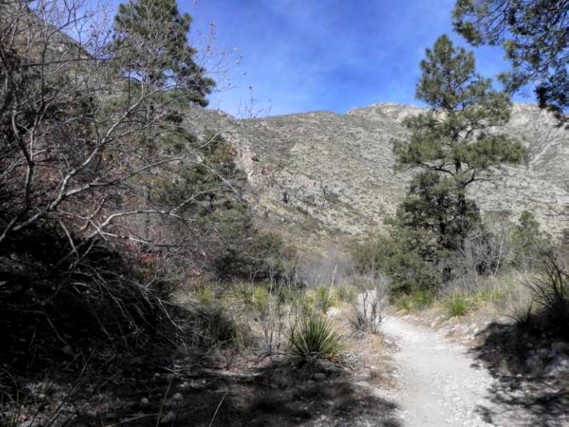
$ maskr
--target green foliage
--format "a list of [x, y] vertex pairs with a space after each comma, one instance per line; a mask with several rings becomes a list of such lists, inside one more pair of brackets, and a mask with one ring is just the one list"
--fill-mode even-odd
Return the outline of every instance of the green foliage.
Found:
[[390, 279], [390, 289], [393, 294], [409, 293], [419, 290], [436, 290], [441, 284], [441, 273], [428, 260], [434, 256], [434, 250], [432, 244], [434, 237], [428, 233], [402, 228], [395, 228], [389, 236], [379, 236], [374, 240], [370, 240], [354, 249], [353, 254], [356, 265], [360, 272], [364, 274], [375, 274], [382, 273], [388, 275]]
[[421, 62], [422, 75], [417, 85], [416, 96], [431, 107], [430, 111], [405, 119], [405, 125], [412, 132], [408, 141], [395, 141], [394, 148], [398, 168], [415, 168], [421, 171], [413, 179], [408, 193], [392, 222], [391, 238], [379, 241], [381, 248], [358, 254], [357, 258], [361, 260], [366, 256], [372, 261], [372, 267], [390, 275], [394, 293], [412, 294], [418, 291], [431, 292], [463, 272], [456, 262], [457, 257], [464, 256], [471, 234], [482, 229], [480, 214], [474, 201], [467, 198], [467, 189], [473, 182], [490, 177], [495, 169], [503, 164], [518, 164], [526, 159], [526, 151], [519, 142], [511, 140], [506, 136], [488, 132], [488, 128], [504, 125], [509, 121], [511, 105], [507, 95], [492, 90], [491, 81], [476, 74], [474, 55], [462, 48], [455, 48], [448, 36], [441, 36], [432, 48], [426, 50], [426, 59]]
[[213, 304], [215, 299], [215, 293], [211, 286], [202, 286], [197, 289], [195, 293], [196, 296], [198, 301], [203, 304], [208, 305]]
[[236, 298], [239, 303], [246, 305], [254, 305], [255, 301], [256, 285], [252, 283], [248, 282], [240, 282], [232, 285], [231, 294]]
[[211, 93], [214, 84], [213, 80], [205, 77], [205, 70], [194, 61], [196, 50], [188, 44], [187, 36], [190, 30], [191, 18], [189, 14], [180, 14], [174, 0], [129, 0], [125, 3], [120, 4], [114, 25], [115, 37], [113, 43], [113, 50], [120, 62], [121, 69], [129, 78], [159, 86], [171, 91], [175, 89], [178, 95], [188, 102], [203, 106], [207, 105], [206, 96]]
[[248, 238], [244, 240], [233, 241], [228, 242], [227, 250], [215, 260], [215, 267], [219, 276], [224, 279], [237, 278], [254, 281], [265, 281], [269, 280], [276, 281], [283, 279], [286, 270], [284, 249], [284, 245], [282, 239], [279, 235], [271, 233], [264, 233], [254, 230], [252, 230]]
[[[415, 194], [429, 196], [442, 203], [438, 210], [432, 212], [439, 222], [456, 217], [456, 234], [463, 239], [468, 233], [468, 214], [474, 210], [474, 203], [466, 199], [465, 189], [471, 184], [490, 175], [491, 169], [503, 164], [518, 164], [526, 159], [526, 151], [519, 142], [511, 141], [508, 137], [484, 132], [488, 127], [505, 125], [509, 121], [511, 105], [507, 95], [491, 90], [491, 81], [476, 74], [474, 56], [462, 48], [456, 49], [448, 37], [442, 36], [436, 42], [433, 50], [427, 49], [427, 58], [421, 62], [422, 76], [417, 86], [417, 98], [429, 104], [434, 110], [406, 119], [405, 124], [412, 134], [409, 141], [395, 143], [394, 149], [399, 167], [413, 167], [431, 172], [415, 180]], [[440, 216], [440, 209], [450, 210], [446, 218]], [[432, 204], [432, 199], [427, 199], [424, 204]]]
[[519, 1], [495, 0], [457, 0], [453, 15], [454, 27], [467, 41], [476, 46], [487, 44], [491, 45], [502, 44], [513, 67], [511, 71], [503, 74], [501, 78], [509, 91], [514, 91], [533, 82], [537, 83], [535, 91], [540, 105], [561, 113], [569, 107], [569, 75], [567, 67], [568, 60], [569, 38], [567, 11], [568, 5], [566, 1], [537, 0]]
[[473, 201], [468, 199], [461, 200], [453, 188], [452, 180], [445, 178], [432, 171], [427, 171], [416, 175], [411, 183], [409, 192], [398, 209], [395, 224], [399, 227], [418, 230], [432, 234], [436, 239], [434, 250], [439, 252], [460, 249], [464, 240], [474, 229], [480, 225], [480, 217], [478, 209]]
[[469, 295], [463, 292], [458, 291], [454, 291], [451, 295], [448, 296], [444, 303], [444, 304], [450, 317], [459, 317], [463, 316], [473, 309], [474, 305]]
[[191, 217], [194, 230], [198, 231], [203, 244], [201, 249], [210, 253], [214, 271], [223, 280], [239, 279], [249, 281], [262, 281], [282, 278], [285, 268], [285, 252], [282, 240], [277, 234], [259, 232], [254, 223], [251, 208], [243, 196], [247, 183], [246, 174], [235, 164], [235, 152], [231, 145], [219, 134], [207, 133], [202, 141], [182, 131], [166, 132], [162, 137], [162, 142], [168, 150], [178, 151], [181, 155], [192, 153], [190, 160], [171, 170], [171, 174], [153, 183], [151, 199], [157, 203], [175, 209], [176, 213]]
[[347, 286], [340, 286], [333, 288], [333, 294], [335, 299], [340, 303], [346, 303], [351, 304], [356, 300], [357, 296], [357, 291], [353, 287]]
[[249, 282], [232, 283], [230, 294], [231, 296], [230, 301], [234, 302], [241, 306], [242, 305], [253, 312], [257, 316], [263, 316], [267, 314], [270, 304], [278, 303], [278, 292], [274, 289], [268, 287], [264, 284], [257, 284]]
[[507, 291], [503, 287], [497, 286], [485, 286], [478, 289], [474, 292], [473, 299], [475, 304], [478, 305], [485, 303], [495, 304], [499, 303], [504, 300], [507, 296]]
[[323, 360], [339, 362], [342, 358], [341, 353], [344, 347], [342, 343], [343, 339], [341, 334], [335, 331], [330, 321], [323, 316], [306, 314], [302, 317], [297, 325], [293, 328], [289, 337], [288, 355], [294, 363], [301, 364], [311, 364]]
[[512, 241], [514, 257], [513, 262], [514, 266], [532, 267], [542, 255], [542, 254], [551, 250], [551, 236], [540, 229], [540, 225], [531, 212], [523, 211], [520, 216], [518, 223], [512, 230]]
[[395, 296], [393, 303], [396, 308], [400, 310], [404, 310], [410, 312], [424, 309], [428, 308], [433, 304], [434, 300], [433, 293], [426, 291], [419, 290], [406, 294], [400, 294]]
[[267, 311], [270, 303], [273, 297], [267, 288], [261, 286], [257, 286], [254, 293], [253, 297], [253, 301], [256, 311], [263, 313]]
[[164, 178], [154, 185], [153, 199], [163, 204], [177, 207], [177, 211], [191, 214], [202, 219], [206, 218], [211, 222], [227, 223], [226, 228], [235, 227], [236, 223], [245, 221], [243, 217], [247, 215], [247, 205], [241, 198], [246, 182], [245, 173], [238, 168], [235, 162], [233, 148], [221, 135], [208, 133], [203, 140], [199, 140], [186, 132], [179, 130], [165, 133], [161, 138], [160, 143], [170, 150], [174, 150], [189, 157], [183, 164], [171, 172], [176, 175], [174, 179]]
[[331, 288], [322, 286], [315, 289], [315, 301], [314, 305], [316, 309], [318, 309], [321, 313], [326, 314], [329, 308], [336, 306], [337, 302], [335, 294]]

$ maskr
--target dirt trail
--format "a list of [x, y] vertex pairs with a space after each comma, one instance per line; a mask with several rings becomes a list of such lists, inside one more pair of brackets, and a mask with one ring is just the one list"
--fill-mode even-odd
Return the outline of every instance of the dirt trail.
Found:
[[459, 426], [474, 427], [495, 425], [506, 426], [521, 426], [521, 419], [517, 417], [516, 421], [494, 424], [498, 420], [489, 418], [488, 414], [498, 415], [501, 411], [490, 400], [489, 391], [494, 380], [485, 369], [477, 365], [464, 347], [450, 343], [435, 331], [409, 323], [399, 318], [388, 316], [383, 320], [383, 330], [386, 336], [394, 340], [399, 349], [394, 354], [399, 384], [399, 389], [394, 396], [401, 408], [401, 418], [404, 425], [410, 427], [419, 426], [424, 427]]

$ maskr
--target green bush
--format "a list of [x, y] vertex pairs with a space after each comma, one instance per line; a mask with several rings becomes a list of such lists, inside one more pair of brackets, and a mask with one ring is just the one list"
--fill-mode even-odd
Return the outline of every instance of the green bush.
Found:
[[269, 306], [272, 296], [267, 288], [262, 286], [257, 286], [254, 291], [253, 298], [253, 305], [256, 311], [260, 313], [267, 313]]
[[237, 302], [241, 303], [247, 306], [253, 306], [255, 297], [255, 292], [256, 288], [254, 284], [247, 282], [239, 282], [232, 285], [231, 293], [232, 293]]
[[308, 314], [303, 316], [297, 325], [293, 328], [289, 337], [288, 355], [293, 362], [299, 364], [314, 363], [320, 360], [325, 360], [338, 362], [341, 361], [341, 353], [344, 348], [342, 335], [335, 331], [330, 321], [322, 316]]
[[423, 291], [430, 292], [439, 288], [441, 284], [441, 274], [435, 267], [435, 263], [426, 261], [438, 257], [429, 245], [430, 236], [425, 233], [397, 229], [397, 233], [393, 233], [392, 236], [381, 236], [356, 247], [353, 252], [353, 256], [360, 274], [386, 274], [390, 279], [390, 290], [392, 295], [410, 294], [416, 291]]

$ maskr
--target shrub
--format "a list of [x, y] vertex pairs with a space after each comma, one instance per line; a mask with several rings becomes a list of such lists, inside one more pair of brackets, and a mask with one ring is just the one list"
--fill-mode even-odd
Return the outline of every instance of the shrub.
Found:
[[541, 255], [551, 250], [551, 243], [550, 245], [551, 236], [540, 229], [540, 225], [533, 214], [525, 210], [520, 216], [518, 223], [512, 230], [513, 260], [513, 265], [529, 269], [533, 268], [538, 263]]
[[287, 270], [285, 250], [282, 239], [278, 235], [273, 233], [251, 232], [251, 236], [245, 240], [235, 240], [222, 255], [217, 258], [215, 262], [215, 268], [218, 275], [223, 279], [238, 278], [257, 282], [262, 281], [279, 281], [285, 278]]
[[298, 324], [293, 327], [289, 337], [288, 355], [292, 361], [298, 364], [309, 364], [324, 360], [339, 362], [341, 359], [341, 353], [343, 349], [343, 339], [341, 334], [335, 331], [330, 321], [322, 316], [314, 315], [303, 315]]
[[558, 251], [549, 251], [541, 255], [539, 270], [537, 274], [528, 284], [532, 293], [533, 300], [539, 313], [547, 320], [552, 333], [556, 333], [560, 332], [565, 335], [569, 336], [566, 325], [569, 323], [569, 254]]
[[238, 302], [248, 306], [252, 305], [254, 303], [255, 287], [252, 283], [244, 282], [238, 283], [233, 284], [232, 288], [232, 292], [231, 292]]
[[380, 236], [376, 239], [365, 243], [355, 248], [353, 254], [356, 265], [360, 273], [373, 275], [386, 274], [390, 279], [391, 284], [390, 289], [393, 294], [410, 294], [416, 291], [433, 291], [439, 288], [442, 280], [441, 274], [435, 267], [434, 263], [425, 260], [436, 257], [429, 245], [430, 236], [425, 233], [397, 229], [397, 233], [393, 233], [393, 236]]
[[272, 296], [267, 286], [244, 282], [233, 285], [232, 293], [237, 302], [244, 305], [249, 308], [254, 310], [258, 314], [262, 314], [266, 312], [269, 304], [269, 301]]
[[534, 308], [531, 302], [528, 303], [518, 302], [511, 305], [509, 317], [513, 319], [516, 325], [519, 329], [526, 330], [530, 328], [533, 321], [534, 315]]
[[214, 348], [233, 347], [238, 347], [243, 345], [246, 341], [246, 337], [243, 331], [237, 324], [230, 314], [230, 310], [221, 304], [214, 303], [207, 305], [202, 304], [190, 309], [194, 315], [191, 330], [193, 337], [193, 343], [196, 348], [203, 348], [208, 351]]
[[467, 313], [473, 308], [473, 304], [470, 298], [466, 293], [458, 291], [454, 291], [445, 301], [445, 306], [447, 309], [448, 314], [452, 317], [459, 317], [463, 316]]
[[355, 330], [359, 332], [370, 332], [374, 334], [379, 333], [380, 323], [381, 325], [383, 308], [382, 301], [382, 294], [376, 290], [378, 289], [364, 292], [352, 305], [353, 309], [350, 321]]

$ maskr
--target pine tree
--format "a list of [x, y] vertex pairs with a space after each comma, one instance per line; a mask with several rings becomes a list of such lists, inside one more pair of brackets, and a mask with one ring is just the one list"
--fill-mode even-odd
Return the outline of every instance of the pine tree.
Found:
[[400, 227], [420, 229], [432, 234], [436, 243], [431, 251], [442, 251], [451, 251], [459, 249], [461, 242], [461, 236], [465, 237], [473, 230], [480, 225], [481, 219], [476, 204], [470, 199], [465, 199], [465, 221], [461, 224], [460, 219], [461, 212], [459, 210], [460, 205], [457, 193], [450, 185], [452, 181], [446, 180], [437, 173], [430, 171], [425, 171], [416, 175], [411, 183], [408, 194], [398, 209], [395, 223]]
[[511, 105], [507, 95], [492, 90], [491, 81], [476, 74], [474, 55], [462, 48], [456, 49], [447, 36], [442, 36], [436, 42], [433, 49], [426, 49], [426, 59], [421, 62], [422, 76], [417, 86], [416, 97], [432, 107], [429, 111], [406, 120], [405, 125], [412, 132], [409, 141], [397, 142], [394, 147], [399, 167], [419, 168], [428, 173], [416, 178], [410, 194], [402, 206], [400, 216], [406, 219], [405, 226], [428, 229], [437, 228], [440, 242], [446, 246], [460, 250], [477, 216], [477, 210], [473, 201], [467, 199], [467, 188], [474, 182], [489, 179], [496, 168], [503, 164], [518, 164], [524, 161], [527, 152], [519, 143], [490, 129], [507, 124], [510, 116]]
[[549, 108], [559, 113], [567, 112], [569, 104], [569, 0], [457, 0], [453, 15], [455, 29], [470, 43], [476, 46], [487, 44], [491, 45], [502, 44], [512, 65], [512, 72], [504, 73], [501, 78], [512, 92], [530, 83], [536, 83], [536, 93], [540, 106]]
[[174, 0], [130, 0], [120, 5], [114, 24], [115, 36], [113, 50], [118, 58], [124, 73], [130, 78], [170, 90], [175, 90], [183, 94], [189, 102], [202, 106], [207, 106], [206, 96], [211, 93], [215, 82], [205, 76], [206, 70], [194, 61], [196, 50], [189, 45], [187, 37], [192, 20], [190, 14], [180, 14]]

